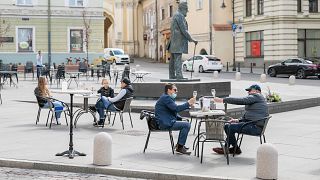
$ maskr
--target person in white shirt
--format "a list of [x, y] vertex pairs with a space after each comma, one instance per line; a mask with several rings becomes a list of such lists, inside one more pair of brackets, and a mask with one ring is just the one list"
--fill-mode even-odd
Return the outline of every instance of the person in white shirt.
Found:
[[41, 71], [43, 66], [42, 57], [41, 51], [38, 51], [38, 53], [36, 57], [36, 61], [37, 73], [37, 79], [38, 77], [38, 80], [41, 75]]

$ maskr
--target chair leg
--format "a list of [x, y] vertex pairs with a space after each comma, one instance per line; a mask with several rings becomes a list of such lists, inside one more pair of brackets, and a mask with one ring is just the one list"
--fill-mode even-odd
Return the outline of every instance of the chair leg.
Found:
[[50, 123], [49, 127], [50, 129], [52, 124], [54, 113], [55, 112], [52, 112], [51, 120]]
[[204, 142], [206, 141], [203, 141], [202, 144], [201, 154], [201, 158], [200, 162], [201, 164], [203, 160], [203, 156]]
[[112, 126], [113, 126], [115, 121], [116, 115], [118, 113], [115, 112], [113, 121]]
[[36, 125], [39, 121], [41, 110], [41, 108], [39, 107], [37, 116], [36, 123]]
[[224, 154], [227, 160], [227, 165], [229, 165], [229, 152], [227, 151], [230, 151], [226, 148], [228, 148], [228, 143], [229, 142], [225, 141], [224, 140], [225, 146], [222, 145], [221, 140], [220, 143], [224, 151]]
[[121, 121], [123, 130], [124, 130], [124, 125], [123, 116], [123, 112], [119, 112], [120, 120]]
[[46, 127], [48, 125], [49, 115], [50, 117], [51, 110], [49, 110], [46, 123]]
[[243, 134], [241, 134], [241, 137], [239, 147], [240, 149], [242, 142], [243, 138]]
[[198, 118], [196, 118], [195, 121], [194, 129], [193, 134], [195, 134], [196, 128], [198, 122]]
[[[234, 147], [233, 158], [235, 155], [235, 153], [238, 147], [238, 143], [240, 134], [238, 133], [236, 141], [236, 146]], [[242, 139], [241, 138], [241, 140], [242, 140]]]
[[262, 140], [261, 136], [259, 136], [260, 142], [260, 144], [262, 144]]
[[66, 122], [67, 127], [68, 126], [68, 122], [66, 112], [64, 111], [65, 118]]
[[131, 115], [130, 111], [128, 112], [129, 114], [130, 120], [132, 128], [133, 128], [133, 125]]
[[263, 134], [264, 143], [266, 143], [265, 135]]
[[145, 151], [147, 148], [150, 136], [151, 132], [150, 129], [148, 133], [148, 134], [145, 145], [143, 152], [144, 154], [145, 152]]
[[172, 154], [173, 153], [174, 155], [174, 142], [172, 134], [172, 131], [169, 131], [169, 135], [171, 143]]

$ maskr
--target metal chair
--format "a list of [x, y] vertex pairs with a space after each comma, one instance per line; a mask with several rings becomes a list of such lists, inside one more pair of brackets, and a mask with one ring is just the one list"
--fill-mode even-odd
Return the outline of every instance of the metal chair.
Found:
[[[42, 109], [46, 109], [50, 110], [48, 112], [46, 123], [46, 127], [48, 125], [49, 117], [51, 113], [51, 118], [49, 128], [51, 128], [53, 117], [55, 113], [54, 112], [54, 104], [51, 102], [55, 101], [58, 101], [62, 103], [65, 108], [63, 109], [63, 113], [64, 113], [67, 126], [68, 126], [66, 111], [70, 114], [70, 110], [68, 105], [65, 103], [56, 99], [47, 97], [43, 97], [35, 95], [37, 99], [38, 107], [38, 112], [36, 121], [36, 125], [39, 121], [41, 112]], [[44, 101], [49, 102], [49, 106], [48, 108], [44, 108], [41, 104], [41, 101]]]
[[133, 97], [129, 97], [131, 98], [127, 98], [125, 101], [125, 102], [123, 110], [115, 111], [114, 117], [112, 125], [113, 126], [114, 124], [117, 112], [119, 113], [120, 117], [120, 122], [121, 120], [123, 130], [124, 130], [123, 115], [123, 113], [127, 112], [128, 113], [130, 118], [131, 126], [133, 129], [133, 125], [131, 115], [131, 108], [130, 106], [133, 99]]
[[[238, 134], [237, 137], [236, 143], [238, 144], [239, 138], [241, 134], [240, 142], [239, 145], [236, 146], [234, 150], [233, 156], [235, 156], [235, 151], [236, 153], [237, 148], [240, 148], [242, 142], [243, 136], [244, 135], [252, 136], [256, 136], [260, 138], [260, 144], [262, 144], [262, 136], [265, 144], [266, 142], [266, 141], [264, 133], [267, 126], [269, 119], [273, 116], [269, 116], [261, 119], [255, 120], [254, 120], [247, 122], [242, 125]], [[259, 124], [263, 125], [261, 133], [257, 135], [245, 134], [247, 133], [243, 132], [243, 128], [252, 124]]]
[[145, 149], [146, 151], [148, 145], [151, 132], [168, 132], [171, 144], [172, 153], [174, 154], [174, 142], [171, 130], [161, 130], [158, 126], [157, 122], [155, 120], [155, 116], [154, 112], [149, 111], [145, 110], [142, 110], [140, 114], [140, 118], [141, 120], [145, 118], [146, 118], [149, 132], [148, 133], [148, 134], [144, 148], [143, 153], [145, 153]]
[[[198, 134], [195, 140], [196, 143], [197, 141], [197, 144], [195, 148], [195, 156], [197, 153], [199, 158], [199, 150], [198, 143], [200, 146], [200, 142], [202, 142], [201, 157], [200, 163], [204, 162], [203, 161], [203, 155], [204, 143], [207, 142], [219, 142], [224, 151], [224, 156], [225, 156], [227, 160], [227, 164], [229, 165], [229, 159], [228, 150], [224, 147], [228, 147], [228, 140], [226, 140], [226, 137], [224, 131], [224, 127], [226, 123], [229, 123], [223, 119], [225, 118], [223, 117], [215, 119], [208, 119], [199, 121], [198, 132]], [[200, 133], [200, 129], [201, 123], [205, 123], [205, 132]]]
[[34, 80], [34, 71], [33, 62], [31, 61], [27, 61], [25, 66], [24, 75], [24, 79], [26, 79], [26, 74], [28, 73], [32, 73], [32, 77]]

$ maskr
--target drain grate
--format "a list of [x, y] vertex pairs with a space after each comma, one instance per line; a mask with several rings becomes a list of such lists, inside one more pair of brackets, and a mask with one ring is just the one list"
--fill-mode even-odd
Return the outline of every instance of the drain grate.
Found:
[[132, 136], [143, 136], [147, 135], [147, 132], [143, 131], [133, 130], [127, 130], [129, 131], [125, 131], [117, 132], [117, 134], [120, 134]]

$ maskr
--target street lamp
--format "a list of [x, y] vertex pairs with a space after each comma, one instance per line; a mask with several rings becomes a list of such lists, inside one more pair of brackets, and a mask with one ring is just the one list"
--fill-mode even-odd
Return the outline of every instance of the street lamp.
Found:
[[[233, 33], [233, 69], [231, 70], [236, 71], [235, 52], [235, 33]], [[235, 23], [235, 17], [234, 4], [234, 0], [230, 1], [232, 2], [232, 28]], [[224, 0], [223, 1], [221, 7], [223, 9], [227, 7], [224, 1]]]

